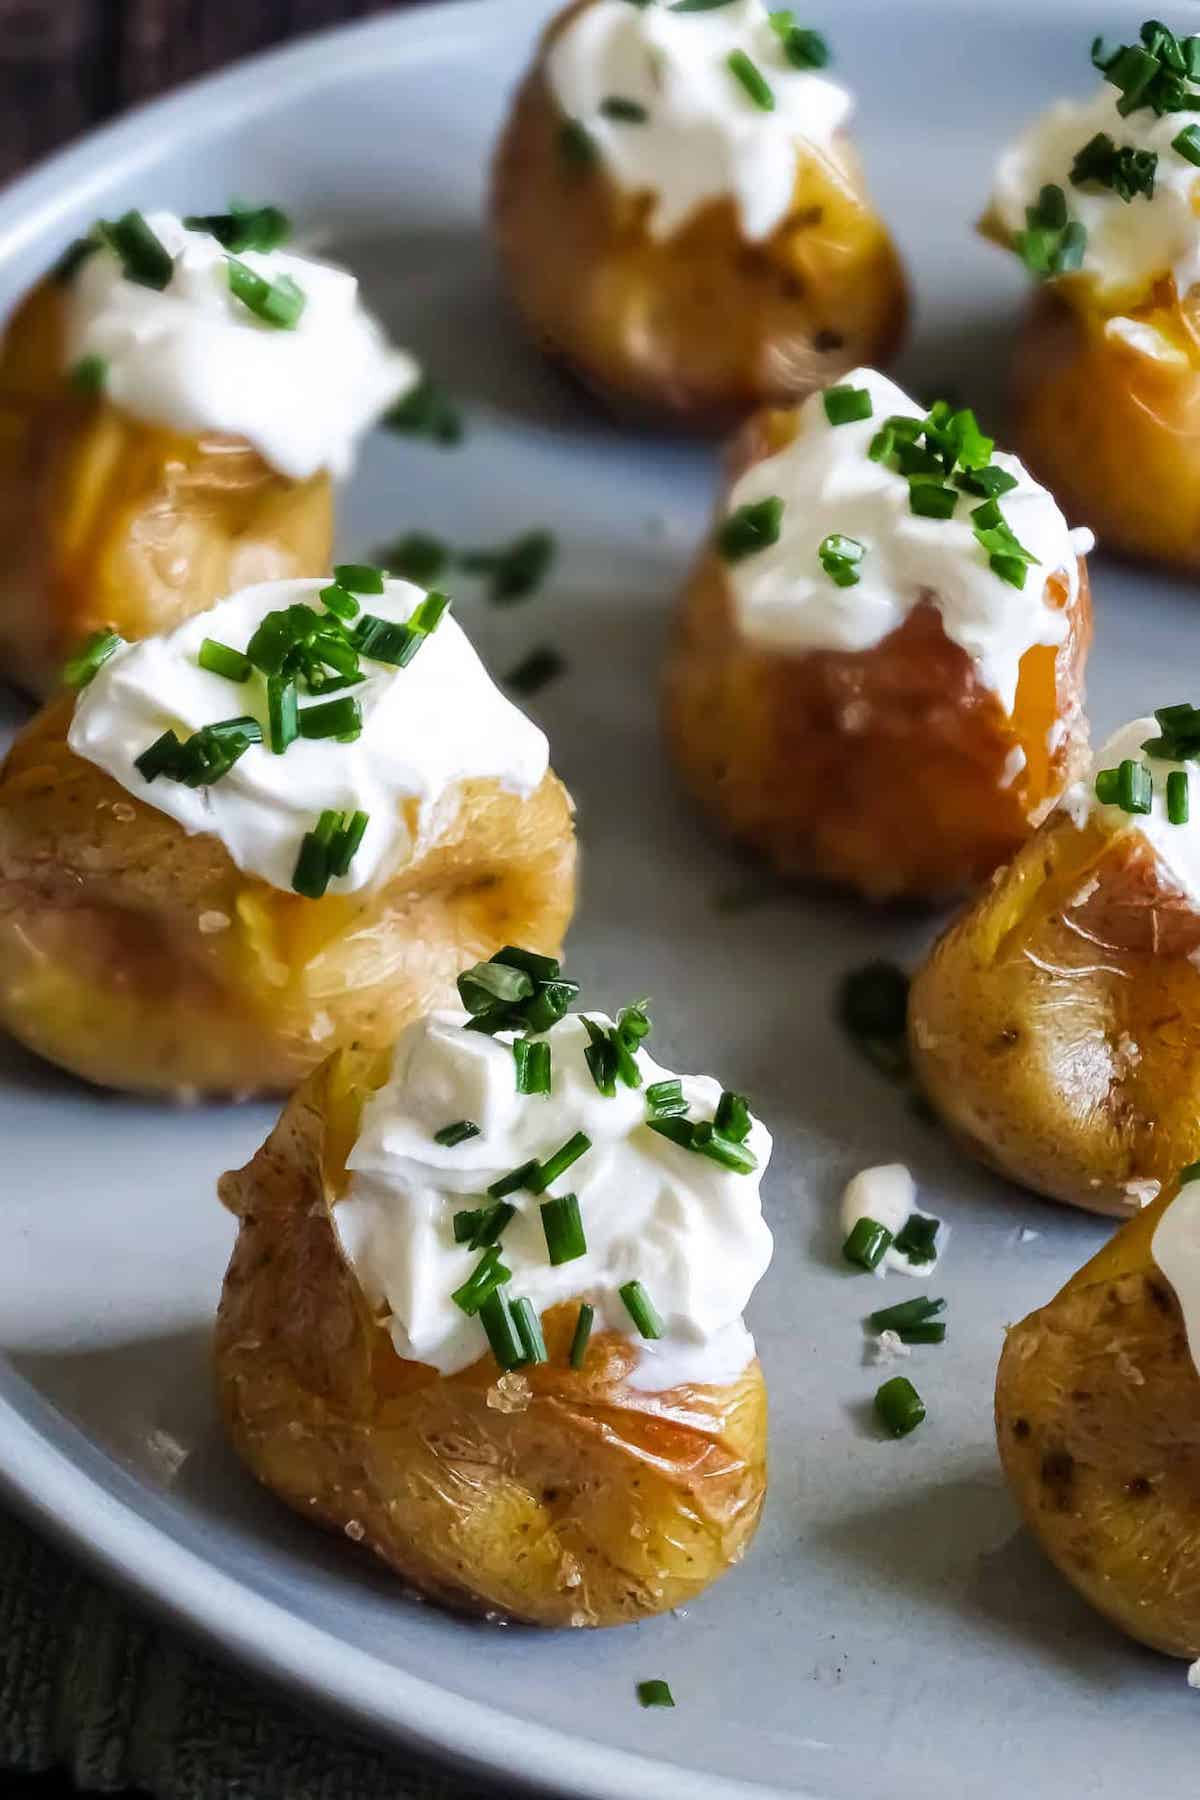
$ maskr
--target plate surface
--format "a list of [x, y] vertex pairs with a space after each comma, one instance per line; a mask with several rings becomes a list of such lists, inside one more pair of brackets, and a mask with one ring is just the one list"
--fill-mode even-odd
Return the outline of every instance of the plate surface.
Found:
[[[855, 1058], [828, 1020], [836, 974], [872, 954], [916, 958], [935, 926], [809, 899], [767, 899], [748, 912], [721, 907], [747, 876], [681, 804], [659, 746], [655, 701], [671, 597], [703, 528], [717, 464], [708, 451], [621, 435], [585, 412], [524, 346], [504, 310], [480, 225], [488, 149], [545, 5], [471, 1], [339, 32], [266, 58], [132, 117], [44, 167], [0, 198], [0, 311], [94, 215], [138, 203], [207, 211], [235, 192], [280, 201], [360, 267], [373, 304], [471, 408], [470, 442], [454, 455], [377, 437], [345, 501], [343, 547], [358, 554], [417, 525], [460, 543], [490, 543], [542, 524], [560, 533], [563, 555], [547, 595], [499, 613], [465, 590], [459, 612], [498, 675], [543, 641], [565, 652], [570, 670], [533, 704], [579, 804], [585, 879], [570, 961], [596, 1005], [653, 993], [663, 1061], [716, 1071], [751, 1095], [778, 1138], [765, 1198], [779, 1253], [752, 1310], [773, 1402], [772, 1492], [762, 1533], [746, 1565], [686, 1615], [620, 1633], [546, 1636], [473, 1627], [410, 1603], [347, 1546], [310, 1532], [256, 1489], [221, 1443], [210, 1397], [207, 1336], [232, 1233], [214, 1198], [214, 1177], [257, 1145], [270, 1116], [259, 1108], [168, 1113], [88, 1090], [0, 1045], [0, 1464], [8, 1491], [127, 1585], [253, 1665], [382, 1734], [579, 1798], [910, 1800], [936, 1792], [972, 1800], [1144, 1791], [1150, 1743], [1155, 1800], [1195, 1792], [1196, 1697], [1177, 1666], [1134, 1649], [1090, 1616], [1020, 1532], [993, 1453], [990, 1389], [1004, 1325], [1047, 1298], [1103, 1237], [1103, 1225], [1023, 1196], [968, 1166]], [[1019, 270], [972, 235], [997, 145], [1059, 89], [1087, 91], [1091, 34], [1134, 29], [1135, 14], [1099, 0], [846, 1], [816, 8], [861, 99], [859, 131], [876, 194], [908, 258], [918, 296], [916, 338], [898, 373], [924, 394], [950, 386], [995, 420], [1004, 358], [1025, 288]], [[922, 1433], [899, 1446], [873, 1437], [861, 1318], [880, 1290], [839, 1267], [833, 1211], [841, 1181], [868, 1162], [910, 1161], [928, 1204], [955, 1227], [938, 1286], [951, 1300], [951, 1340], [913, 1362], [930, 1414]], [[1098, 639], [1091, 684], [1094, 731], [1181, 696], [1180, 651], [1200, 634], [1194, 591], [1096, 559]], [[676, 1712], [640, 1712], [634, 1683], [661, 1674], [674, 1686]]]

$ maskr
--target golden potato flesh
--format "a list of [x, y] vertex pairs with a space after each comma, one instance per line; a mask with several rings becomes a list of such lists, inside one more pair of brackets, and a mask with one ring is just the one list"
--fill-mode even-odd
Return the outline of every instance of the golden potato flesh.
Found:
[[196, 440], [138, 421], [99, 396], [81, 393], [64, 374], [63, 293], [51, 280], [34, 290], [10, 323], [0, 350], [0, 539], [6, 548], [0, 586], [0, 675], [42, 696], [56, 688], [66, 656], [92, 631], [110, 625], [130, 640], [169, 629], [225, 595], [261, 581], [304, 575], [329, 566], [333, 529], [331, 484], [324, 472], [299, 484], [272, 470], [244, 439], [212, 434]]
[[220, 1195], [241, 1222], [220, 1305], [215, 1350], [220, 1408], [233, 1445], [258, 1479], [304, 1516], [365, 1545], [421, 1593], [452, 1607], [547, 1626], [621, 1624], [686, 1604], [741, 1557], [755, 1531], [765, 1492], [766, 1397], [757, 1362], [730, 1386], [688, 1386], [653, 1394], [626, 1385], [637, 1347], [614, 1333], [594, 1333], [580, 1372], [567, 1360], [579, 1305], [556, 1306], [542, 1320], [550, 1361], [504, 1376], [490, 1355], [452, 1377], [398, 1356], [341, 1253], [331, 1216], [346, 1185], [345, 1159], [356, 1136], [362, 1102], [385, 1071], [360, 1056], [342, 1055], [321, 1068], [292, 1099], [267, 1143], [244, 1170], [223, 1177]]
[[597, 163], [580, 168], [562, 153], [562, 118], [543, 70], [552, 39], [580, 9], [575, 6], [551, 24], [537, 61], [519, 92], [495, 159], [492, 204], [494, 229], [511, 294], [533, 337], [547, 353], [621, 411], [668, 418], [701, 430], [719, 430], [763, 404], [803, 397], [860, 364], [884, 364], [898, 347], [907, 323], [907, 295], [902, 269], [888, 233], [869, 203], [855, 153], [843, 137], [826, 153], [799, 147], [794, 203], [786, 221], [763, 244], [745, 241], [733, 201], [714, 201], [667, 240], [657, 241], [646, 227], [653, 196], [623, 191]]
[[918, 1079], [941, 1118], [983, 1162], [1041, 1194], [1102, 1213], [1126, 1215], [1138, 1204], [1138, 1183], [1171, 1181], [1180, 1168], [1200, 1157], [1200, 970], [1193, 958], [1200, 945], [1200, 917], [1168, 883], [1136, 827], [1111, 836], [1093, 822], [1081, 829], [1059, 812], [943, 936], [913, 981], [909, 1013], [910, 1048]]
[[1195, 1529], [1200, 1500], [1200, 1378], [1192, 1361], [1177, 1295], [1152, 1259], [1152, 1238], [1170, 1198], [1168, 1194], [1125, 1227], [1051, 1302], [1008, 1332], [996, 1385], [996, 1427], [1004, 1471], [1029, 1525], [1059, 1568], [1094, 1606], [1129, 1634], [1154, 1648], [1189, 1659], [1200, 1657], [1200, 1542]]
[[1151, 325], [1178, 360], [1166, 361], [1141, 353], [1106, 331], [1108, 320], [1101, 314], [1047, 290], [1039, 295], [1021, 336], [1015, 367], [1012, 429], [1015, 447], [1037, 478], [1053, 491], [1067, 515], [1087, 519], [1106, 550], [1152, 559], [1190, 570], [1200, 569], [1200, 307], [1161, 306], [1138, 309], [1138, 322]]
[[[1091, 609], [1085, 564], [1073, 603], [1064, 572], [1048, 584], [1051, 603], [1070, 607], [1070, 630], [1061, 646], [1034, 646], [1023, 658], [1013, 715], [980, 683], [967, 653], [947, 638], [934, 600], [918, 605], [896, 631], [867, 652], [786, 652], [753, 644], [739, 631], [727, 564], [710, 548], [687, 585], [666, 679], [666, 729], [672, 754], [691, 793], [729, 835], [762, 853], [784, 876], [845, 884], [874, 900], [942, 898], [978, 883], [1021, 844], [1071, 778], [1084, 750], [1083, 671], [1091, 636]], [[785, 445], [796, 427], [794, 414], [772, 414], [750, 428], [755, 458]], [[1058, 727], [1056, 749], [1046, 748], [1052, 727]]]
[[570, 800], [553, 774], [526, 800], [487, 780], [463, 783], [436, 840], [425, 845], [379, 889], [311, 901], [240, 873], [215, 835], [188, 836], [172, 818], [137, 799], [66, 745], [74, 698], [65, 695], [45, 709], [18, 738], [0, 772], [0, 1024], [37, 1053], [100, 1085], [180, 1096], [288, 1091], [340, 1044], [354, 1041], [370, 1048], [389, 1044], [411, 1019], [453, 999], [457, 972], [513, 940], [553, 955], [559, 947], [573, 908], [575, 851]]

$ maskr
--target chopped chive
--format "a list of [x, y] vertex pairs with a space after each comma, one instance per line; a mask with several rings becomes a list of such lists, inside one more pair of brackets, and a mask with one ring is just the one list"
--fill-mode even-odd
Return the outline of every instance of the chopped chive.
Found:
[[304, 897], [315, 900], [323, 898], [331, 878], [330, 849], [340, 825], [340, 815], [330, 810], [321, 814], [317, 827], [303, 836], [292, 880], [292, 889]]
[[178, 757], [183, 748], [182, 742], [173, 730], [167, 730], [134, 760], [134, 765], [147, 782], [152, 782], [176, 766]]
[[506, 1202], [498, 1202], [488, 1207], [456, 1214], [454, 1220], [454, 1230], [456, 1242], [465, 1242], [470, 1250], [492, 1249], [497, 1246], [504, 1231], [515, 1215], [516, 1208]]
[[[674, 0], [668, 9], [673, 12], [684, 13], [704, 12], [717, 9], [731, 3], [733, 0]], [[641, 4], [643, 0], [635, 0], [635, 4]]]
[[205, 638], [200, 647], [197, 660], [201, 668], [239, 684], [246, 683], [254, 672], [253, 664], [245, 654], [216, 640]]
[[910, 481], [909, 494], [911, 511], [914, 515], [941, 520], [947, 520], [953, 517], [959, 496], [954, 488], [943, 486], [935, 482], [917, 479]]
[[858, 566], [865, 556], [865, 546], [857, 540], [836, 532], [826, 537], [819, 546], [818, 557], [826, 574], [840, 587], [856, 586], [861, 578]]
[[500, 1253], [494, 1245], [487, 1250], [467, 1281], [451, 1294], [451, 1300], [468, 1316], [473, 1316], [478, 1312], [483, 1301], [501, 1285], [511, 1279], [511, 1273], [500, 1260]]
[[736, 49], [727, 57], [727, 67], [754, 104], [762, 111], [771, 112], [775, 110], [775, 98], [773, 90], [757, 66], [744, 50]]
[[532, 1184], [539, 1176], [539, 1165], [535, 1158], [513, 1170], [490, 1185], [487, 1190], [489, 1197], [496, 1199], [501, 1199], [522, 1189], [534, 1191]]
[[939, 1321], [929, 1321], [900, 1329], [897, 1334], [902, 1342], [909, 1345], [922, 1344], [938, 1344], [945, 1341], [947, 1333], [946, 1323]]
[[874, 1401], [875, 1411], [888, 1432], [896, 1439], [910, 1435], [924, 1420], [927, 1414], [924, 1404], [910, 1381], [904, 1377], [894, 1377], [879, 1388]]
[[565, 1195], [553, 1197], [542, 1204], [540, 1211], [549, 1258], [552, 1265], [559, 1266], [584, 1256], [587, 1248], [578, 1199], [574, 1192]]
[[577, 1371], [583, 1367], [595, 1316], [594, 1308], [590, 1304], [582, 1303], [580, 1308], [573, 1336], [569, 1357], [570, 1366]]
[[529, 1183], [530, 1191], [536, 1194], [543, 1193], [592, 1147], [592, 1139], [585, 1133], [579, 1130], [568, 1140], [546, 1161], [535, 1165], [537, 1171], [536, 1178]]
[[619, 1287], [619, 1295], [640, 1335], [649, 1340], [659, 1340], [664, 1336], [665, 1326], [640, 1281], [632, 1280]]
[[558, 133], [558, 148], [563, 161], [574, 170], [581, 171], [589, 169], [598, 161], [599, 151], [594, 139], [580, 120], [572, 118], [563, 120]]
[[453, 1233], [456, 1244], [470, 1244], [484, 1215], [481, 1208], [456, 1212], [453, 1219]]
[[434, 1133], [434, 1142], [444, 1147], [452, 1148], [481, 1134], [481, 1127], [473, 1121], [463, 1119], [447, 1125]]
[[1117, 792], [1117, 803], [1127, 814], [1146, 815], [1152, 811], [1153, 779], [1150, 771], [1145, 764], [1126, 758], [1118, 767]]
[[231, 254], [227, 259], [227, 276], [229, 288], [236, 298], [260, 321], [274, 329], [291, 330], [296, 328], [307, 303], [305, 293], [290, 275], [283, 275], [274, 281], [266, 279]]
[[442, 540], [427, 532], [414, 531], [381, 548], [377, 553], [393, 575], [407, 579], [422, 586], [431, 586], [445, 571], [451, 561], [452, 553], [449, 546]]
[[98, 355], [87, 355], [76, 362], [70, 369], [68, 378], [72, 387], [82, 394], [97, 395], [103, 391], [107, 380], [109, 364], [106, 358]]
[[572, 1002], [579, 994], [578, 984], [568, 980], [554, 980], [539, 983], [535, 993], [522, 1007], [523, 1021], [527, 1029], [534, 1033], [547, 1032], [566, 1015]]
[[665, 1680], [653, 1679], [638, 1683], [637, 1689], [638, 1701], [643, 1708], [675, 1708], [675, 1703], [669, 1685]]
[[369, 823], [369, 814], [357, 809], [340, 829], [330, 849], [330, 870], [333, 878], [345, 877], [362, 842]]
[[1194, 166], [1200, 167], [1200, 126], [1190, 125], [1179, 132], [1172, 142], [1172, 148]]
[[759, 502], [744, 505], [729, 516], [718, 530], [715, 541], [718, 551], [726, 561], [733, 563], [772, 546], [779, 541], [785, 502], [779, 497], [769, 497]]
[[377, 595], [385, 592], [385, 578], [383, 570], [376, 566], [367, 564], [334, 564], [333, 573], [335, 583], [342, 589], [353, 595]]
[[832, 57], [827, 40], [817, 31], [796, 26], [794, 13], [789, 9], [770, 13], [769, 22], [781, 41], [787, 59], [795, 67], [805, 71], [827, 67]]
[[183, 223], [187, 229], [206, 233], [216, 238], [227, 251], [238, 253], [248, 250], [269, 253], [285, 244], [292, 236], [292, 225], [288, 216], [276, 206], [247, 207], [233, 203], [228, 213], [221, 214], [184, 216]]
[[126, 642], [119, 634], [109, 628], [103, 628], [91, 634], [65, 664], [62, 679], [66, 686], [78, 690], [86, 687], [104, 664]]
[[727, 1169], [740, 1174], [751, 1173], [758, 1165], [756, 1156], [745, 1145], [729, 1139], [716, 1131], [712, 1123], [691, 1121], [679, 1115], [647, 1119], [646, 1123], [650, 1130], [690, 1152], [701, 1155]]
[[551, 1047], [547, 1041], [518, 1038], [512, 1045], [516, 1078], [516, 1092], [526, 1096], [548, 1096], [551, 1091]]
[[919, 1265], [931, 1262], [935, 1259], [937, 1235], [942, 1221], [927, 1215], [913, 1213], [895, 1238], [894, 1248], [911, 1262]]
[[868, 390], [843, 384], [826, 389], [823, 395], [824, 409], [829, 423], [834, 426], [870, 419], [873, 415], [873, 402]]
[[894, 963], [877, 960], [848, 972], [841, 982], [837, 1003], [838, 1016], [845, 1031], [856, 1040], [870, 1042], [904, 1040], [907, 1028], [910, 981], [907, 975]]
[[68, 245], [50, 271], [50, 279], [58, 285], [64, 286], [71, 282], [85, 262], [101, 248], [101, 241], [95, 234], [76, 238]]
[[748, 1138], [752, 1122], [749, 1106], [744, 1096], [725, 1090], [721, 1095], [713, 1120], [714, 1130], [735, 1143], [744, 1144]]
[[512, 1321], [521, 1344], [524, 1364], [542, 1364], [549, 1360], [539, 1317], [531, 1302], [526, 1298], [519, 1298], [512, 1303], [511, 1310]]
[[543, 529], [536, 529], [495, 550], [484, 549], [463, 551], [458, 558], [459, 564], [466, 574], [489, 577], [488, 599], [493, 605], [515, 604], [531, 596], [545, 581], [558, 555], [558, 543], [554, 534]]
[[893, 1234], [887, 1228], [870, 1218], [859, 1219], [843, 1243], [843, 1257], [849, 1262], [872, 1272], [878, 1268], [893, 1241]]
[[174, 272], [174, 261], [139, 211], [131, 210], [114, 222], [102, 222], [98, 228], [99, 234], [121, 261], [123, 275], [129, 281], [161, 291], [170, 283]]
[[291, 678], [276, 674], [268, 677], [267, 688], [270, 747], [275, 754], [282, 755], [299, 734], [299, 716], [296, 684]]
[[637, 124], [645, 123], [649, 116], [647, 109], [639, 102], [620, 96], [610, 96], [601, 103], [600, 112], [605, 118], [618, 122]]
[[348, 741], [360, 735], [362, 728], [362, 713], [358, 700], [352, 696], [343, 697], [301, 709], [298, 714], [299, 736], [313, 740], [337, 739]]
[[997, 466], [991, 466], [979, 469], [958, 471], [954, 477], [955, 484], [962, 490], [983, 498], [996, 498], [1016, 488], [1019, 484], [1018, 479], [1007, 471]]
[[556, 981], [561, 975], [561, 965], [558, 959], [514, 945], [505, 945], [492, 957], [490, 966], [517, 970], [534, 981]]
[[618, 1069], [617, 1048], [610, 1035], [585, 1017], [584, 1024], [589, 1033], [590, 1041], [585, 1053], [585, 1061], [598, 1091], [606, 1098], [615, 1098]]
[[1180, 1170], [1178, 1177], [1178, 1185], [1184, 1185], [1200, 1178], [1200, 1162], [1194, 1162]]
[[[465, 434], [461, 412], [436, 383], [427, 377], [422, 377], [409, 392], [393, 405], [382, 420], [383, 427], [397, 434], [426, 438], [441, 447], [450, 448], [461, 443]], [[397, 567], [389, 558], [388, 567]]]
[[423, 636], [431, 634], [438, 626], [451, 604], [448, 595], [435, 591], [426, 594], [418, 603], [409, 619], [409, 629]]
[[1166, 787], [1166, 798], [1168, 821], [1174, 825], [1188, 824], [1190, 814], [1189, 781], [1187, 772], [1182, 770], [1173, 770], [1168, 775]]
[[677, 1078], [660, 1081], [650, 1085], [646, 1091], [647, 1108], [650, 1118], [662, 1118], [687, 1113], [687, 1102], [682, 1093], [682, 1081]]
[[546, 646], [535, 649], [511, 670], [503, 679], [504, 685], [524, 696], [532, 697], [565, 671], [566, 665], [564, 658], [553, 648]]
[[318, 596], [330, 613], [343, 622], [349, 622], [356, 618], [360, 610], [360, 605], [353, 595], [342, 586], [335, 582], [322, 589]]
[[499, 1366], [507, 1372], [517, 1368], [527, 1360], [524, 1345], [515, 1325], [509, 1306], [498, 1289], [493, 1289], [481, 1303], [478, 1309], [478, 1316], [484, 1328], [493, 1357]]
[[464, 1008], [475, 1017], [496, 1008], [497, 1002], [507, 1007], [534, 994], [534, 982], [530, 974], [523, 969], [492, 961], [479, 964], [457, 977], [457, 988]]
[[1119, 783], [1119, 773], [1116, 767], [1097, 771], [1095, 783], [1096, 796], [1102, 805], [1118, 805]]
[[944, 1298], [919, 1297], [873, 1312], [869, 1316], [869, 1324], [877, 1331], [891, 1330], [900, 1331], [928, 1323], [934, 1316], [944, 1311], [946, 1304]]

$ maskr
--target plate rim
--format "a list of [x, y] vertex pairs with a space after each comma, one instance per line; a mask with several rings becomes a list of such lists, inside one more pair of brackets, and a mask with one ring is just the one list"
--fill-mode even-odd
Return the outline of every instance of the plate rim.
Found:
[[[579, 1737], [461, 1696], [371, 1656], [217, 1569], [148, 1513], [171, 1511], [171, 1499], [137, 1483], [78, 1426], [55, 1409], [0, 1353], [0, 1495], [31, 1525], [146, 1610], [249, 1670], [288, 1698], [308, 1697], [327, 1713], [362, 1728], [378, 1746], [408, 1745], [453, 1770], [575, 1800], [678, 1800], [680, 1780], [686, 1780], [699, 1800], [821, 1800], [817, 1794], [735, 1779]], [[341, 74], [445, 51], [447, 36], [461, 29], [477, 38], [550, 16], [550, 0], [505, 0], [503, 22], [494, 0], [432, 0], [412, 10], [325, 29], [245, 59], [134, 108], [42, 160], [0, 193], [0, 270], [78, 211], [89, 194], [99, 194], [157, 156], [156, 127], [169, 128], [176, 140], [205, 135], [243, 112], [269, 79], [274, 102], [282, 91], [325, 85], [332, 51]], [[122, 1477], [138, 1486], [147, 1510], [142, 1513], [119, 1494]], [[108, 1466], [111, 1482], [87, 1470], [89, 1456]]]

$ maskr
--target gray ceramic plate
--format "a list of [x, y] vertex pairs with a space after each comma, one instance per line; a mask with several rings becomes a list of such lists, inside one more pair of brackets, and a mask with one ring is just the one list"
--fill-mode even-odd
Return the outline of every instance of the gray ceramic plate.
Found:
[[[156, 201], [206, 211], [238, 191], [283, 202], [355, 258], [390, 326], [471, 402], [470, 443], [451, 455], [378, 438], [346, 500], [344, 548], [359, 553], [412, 526], [483, 544], [544, 523], [561, 534], [562, 559], [549, 595], [504, 613], [465, 593], [460, 611], [497, 673], [542, 641], [566, 653], [570, 671], [536, 703], [578, 808], [587, 857], [571, 962], [598, 1004], [652, 991], [664, 1061], [715, 1069], [750, 1094], [778, 1136], [766, 1197], [779, 1255], [752, 1310], [773, 1397], [772, 1490], [762, 1533], [746, 1565], [686, 1615], [625, 1632], [550, 1637], [473, 1627], [412, 1604], [347, 1546], [310, 1533], [253, 1487], [221, 1443], [210, 1398], [207, 1335], [232, 1234], [213, 1197], [214, 1177], [253, 1149], [269, 1119], [261, 1108], [169, 1113], [83, 1089], [10, 1048], [0, 1048], [0, 1464], [10, 1493], [104, 1569], [227, 1651], [386, 1737], [417, 1743], [488, 1772], [599, 1800], [809, 1796], [811, 1800], [953, 1799], [1194, 1793], [1199, 1701], [1178, 1666], [1135, 1650], [1087, 1613], [1020, 1532], [996, 1465], [990, 1424], [992, 1376], [1004, 1325], [1049, 1296], [1101, 1239], [1101, 1226], [1008, 1189], [966, 1165], [855, 1059], [828, 1020], [835, 974], [869, 955], [916, 956], [934, 927], [795, 897], [728, 911], [746, 873], [688, 814], [665, 766], [656, 729], [656, 688], [672, 593], [703, 526], [716, 463], [703, 451], [622, 435], [590, 416], [540, 366], [506, 319], [480, 226], [487, 151], [544, 6], [497, 0], [401, 15], [286, 50], [132, 117], [35, 173], [0, 199], [0, 304], [5, 310], [71, 235], [99, 213]], [[875, 189], [908, 257], [919, 297], [917, 336], [900, 374], [924, 391], [951, 385], [994, 418], [1003, 353], [1023, 295], [1019, 271], [971, 235], [996, 145], [1061, 87], [1086, 89], [1091, 33], [1134, 30], [1140, 15], [1098, 0], [849, 0], [815, 7], [862, 97], [860, 131]], [[868, 1161], [910, 1160], [930, 1204], [955, 1224], [943, 1276], [953, 1335], [912, 1365], [930, 1407], [927, 1427], [899, 1446], [872, 1435], [860, 1318], [878, 1290], [839, 1267], [831, 1213], [841, 1180]], [[1180, 652], [1200, 641], [1196, 593], [1096, 560], [1099, 635], [1092, 685], [1095, 728], [1188, 693]], [[633, 1687], [650, 1675], [670, 1678], [678, 1710], [641, 1712]]]

